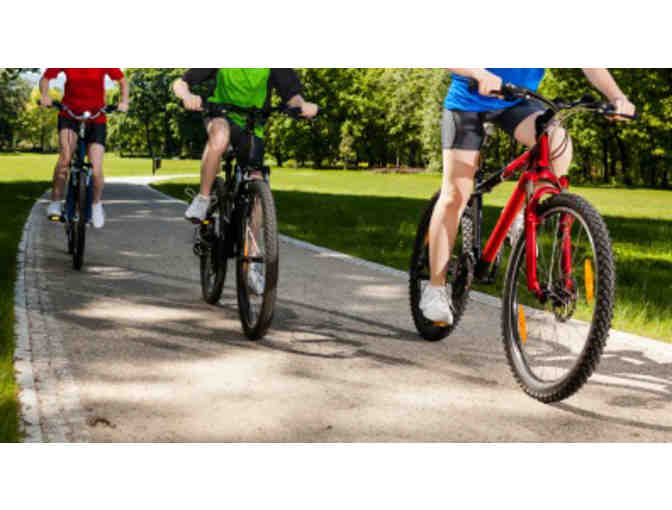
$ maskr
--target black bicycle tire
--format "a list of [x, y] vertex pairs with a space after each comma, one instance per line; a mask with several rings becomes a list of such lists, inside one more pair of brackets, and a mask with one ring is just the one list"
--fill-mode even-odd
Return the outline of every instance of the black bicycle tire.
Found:
[[73, 268], [76, 270], [81, 270], [84, 260], [84, 255], [86, 239], [86, 234], [88, 191], [85, 180], [86, 176], [80, 172], [77, 185], [76, 202], [75, 206], [78, 213], [78, 221], [72, 225], [74, 235], [75, 233], [73, 256]]
[[[241, 322], [245, 335], [251, 340], [258, 340], [264, 336], [272, 323], [277, 293], [277, 287], [279, 267], [279, 246], [275, 203], [269, 186], [264, 180], [254, 180], [246, 184], [246, 192], [251, 204], [256, 195], [260, 197], [262, 206], [262, 216], [264, 236], [265, 284], [261, 308], [259, 312], [257, 321], [253, 323], [249, 316], [249, 302], [247, 284], [245, 280], [243, 253], [244, 239], [240, 238], [236, 277], [238, 309]], [[241, 236], [245, 236], [245, 225], [247, 212], [240, 215], [241, 226], [240, 231]]]
[[[227, 272], [228, 260], [224, 244], [225, 244], [226, 228], [223, 218], [225, 217], [226, 205], [225, 200], [226, 194], [224, 189], [225, 185], [223, 180], [217, 177], [213, 187], [217, 201], [215, 207], [219, 208], [219, 232], [216, 233], [212, 248], [204, 253], [200, 255], [200, 271], [202, 295], [205, 302], [214, 306], [220, 300], [223, 290]], [[211, 287], [207, 281], [207, 266], [213, 256], [216, 261], [214, 282]]]
[[[424, 317], [419, 307], [421, 296], [421, 288], [419, 276], [420, 264], [420, 258], [424, 256], [425, 242], [434, 208], [440, 193], [436, 193], [423, 213], [416, 234], [413, 251], [410, 263], [409, 278], [409, 298], [412, 317], [417, 330], [421, 337], [429, 341], [439, 341], [450, 335], [455, 329], [466, 310], [474, 268], [473, 259], [470, 251], [463, 252], [460, 269], [463, 280], [452, 282], [453, 323], [449, 326], [438, 326]], [[458, 235], [462, 236], [463, 227], [469, 222], [473, 225], [471, 218], [470, 210], [466, 209], [461, 220]]]

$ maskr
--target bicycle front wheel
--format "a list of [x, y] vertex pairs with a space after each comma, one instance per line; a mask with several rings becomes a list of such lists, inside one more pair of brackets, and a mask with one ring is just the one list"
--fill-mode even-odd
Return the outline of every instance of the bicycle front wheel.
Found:
[[512, 252], [507, 270], [503, 301], [502, 322], [504, 347], [510, 368], [523, 390], [533, 398], [546, 403], [556, 402], [571, 396], [583, 386], [596, 368], [606, 342], [613, 314], [615, 273], [609, 233], [603, 219], [591, 205], [579, 196], [563, 193], [545, 200], [538, 208], [539, 224], [537, 228], [537, 277], [545, 298], [541, 301], [527, 288], [526, 237], [521, 235]]
[[277, 292], [279, 248], [275, 205], [271, 191], [267, 183], [261, 180], [254, 180], [246, 184], [245, 204], [241, 216], [241, 236], [237, 261], [237, 294], [240, 319], [246, 336], [252, 340], [260, 339], [265, 335], [272, 321]]
[[76, 197], [77, 201], [76, 206], [76, 217], [71, 226], [72, 230], [73, 245], [73, 268], [80, 271], [83, 265], [85, 247], [87, 215], [87, 188], [84, 177], [81, 173], [77, 182]]

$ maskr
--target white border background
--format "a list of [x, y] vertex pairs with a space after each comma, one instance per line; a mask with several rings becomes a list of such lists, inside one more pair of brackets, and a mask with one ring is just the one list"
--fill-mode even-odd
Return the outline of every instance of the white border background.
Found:
[[[665, 67], [671, 65], [670, 18], [664, 2], [641, 1], [631, 4], [597, 1], [534, 2], [527, 0], [490, 2], [418, 1], [408, 3], [371, 0], [276, 2], [145, 2], [123, 0], [103, 3], [84, 1], [3, 3], [0, 63], [6, 67], [82, 66], [119, 67], [249, 67], [253, 66], [332, 67], [435, 67], [527, 66], [570, 67]], [[423, 508], [432, 507], [568, 509], [599, 508], [656, 508], [668, 505], [670, 445], [88, 445], [23, 445], [0, 446], [1, 507], [6, 508], [150, 508], [259, 507], [302, 508]]]

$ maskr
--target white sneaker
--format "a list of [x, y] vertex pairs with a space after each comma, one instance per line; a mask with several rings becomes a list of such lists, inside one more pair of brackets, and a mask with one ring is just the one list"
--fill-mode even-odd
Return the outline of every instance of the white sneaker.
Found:
[[92, 216], [91, 220], [94, 228], [99, 229], [103, 227], [105, 222], [105, 215], [103, 207], [102, 202], [98, 202], [93, 204], [92, 205]]
[[208, 207], [210, 203], [210, 198], [202, 196], [201, 194], [197, 194], [188, 208], [185, 213], [185, 219], [193, 223], [201, 223], [205, 219], [207, 212]]
[[250, 263], [250, 266], [248, 270], [248, 280], [247, 284], [249, 289], [251, 290], [253, 294], [261, 296], [264, 292], [265, 284], [263, 272], [260, 263]]
[[448, 325], [452, 325], [453, 321], [453, 317], [451, 299], [445, 286], [436, 287], [428, 284], [424, 291], [419, 306], [425, 317], [432, 322], [441, 323]]
[[59, 221], [62, 214], [62, 206], [60, 201], [51, 201], [48, 206], [46, 215], [50, 220], [55, 221]]
[[524, 231], [524, 214], [522, 210], [516, 217], [513, 222], [507, 235], [512, 247], [515, 247], [516, 243]]

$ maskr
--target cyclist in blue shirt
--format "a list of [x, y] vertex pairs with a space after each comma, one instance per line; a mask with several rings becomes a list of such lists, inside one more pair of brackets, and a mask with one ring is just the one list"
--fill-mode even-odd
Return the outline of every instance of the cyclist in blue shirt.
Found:
[[[481, 145], [485, 136], [483, 122], [491, 122], [503, 129], [523, 145], [531, 148], [536, 142], [535, 119], [545, 111], [545, 107], [533, 101], [525, 100], [507, 101], [489, 94], [500, 90], [504, 82], [536, 90], [544, 75], [544, 68], [489, 68], [485, 69], [447, 69], [453, 73], [451, 86], [445, 100], [442, 125], [443, 171], [442, 189], [431, 220], [429, 235], [431, 277], [420, 302], [420, 307], [427, 319], [448, 324], [453, 322], [450, 296], [445, 286], [447, 266], [457, 233], [459, 222], [473, 188], [474, 175], [478, 165]], [[633, 115], [635, 108], [620, 89], [607, 69], [582, 69], [589, 82], [601, 92], [616, 109], [614, 114]], [[550, 131], [551, 154], [556, 155], [551, 163], [552, 171], [558, 176], [566, 175], [572, 159], [571, 140], [563, 148], [566, 132], [562, 127], [557, 126]], [[469, 88], [470, 78], [478, 81], [478, 92]], [[519, 216], [512, 230], [522, 230], [522, 222]]]

